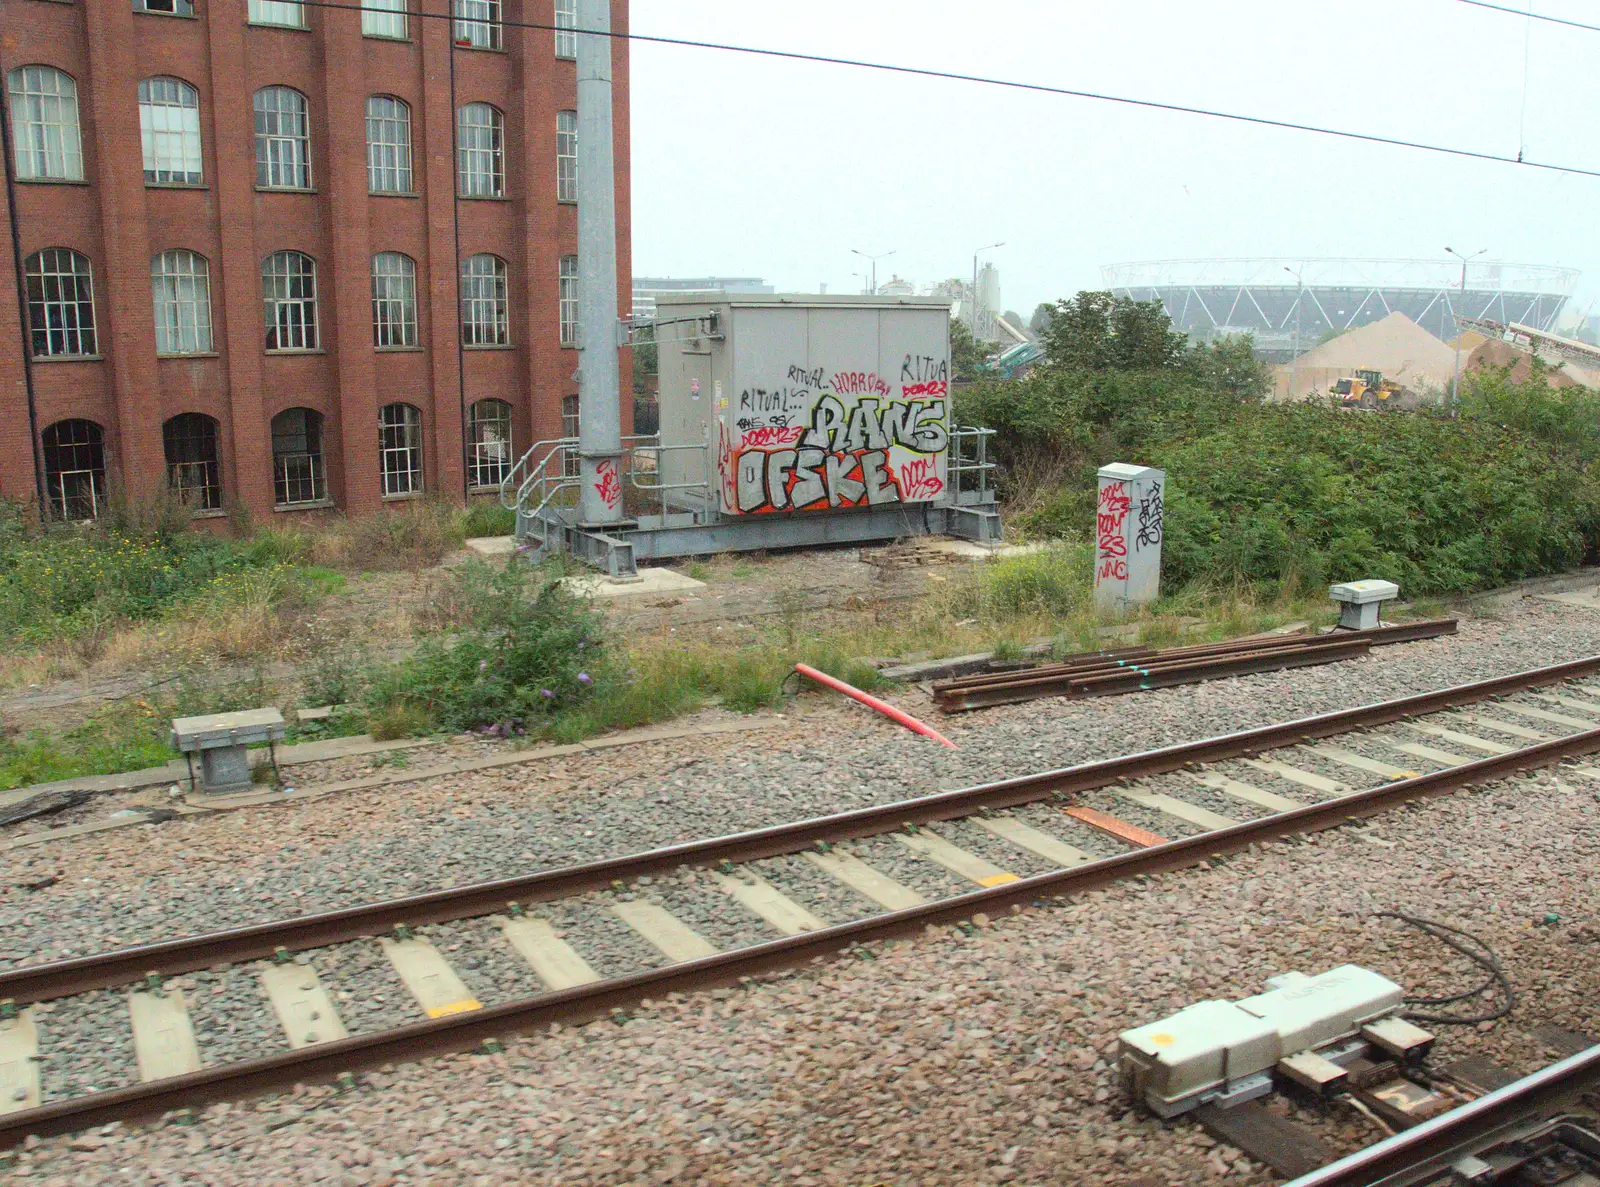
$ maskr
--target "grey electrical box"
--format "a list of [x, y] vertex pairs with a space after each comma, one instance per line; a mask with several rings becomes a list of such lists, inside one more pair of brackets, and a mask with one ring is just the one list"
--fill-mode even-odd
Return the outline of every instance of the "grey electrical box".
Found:
[[1381, 618], [1381, 605], [1399, 597], [1399, 587], [1392, 582], [1377, 578], [1331, 585], [1330, 598], [1340, 604], [1340, 620], [1337, 626], [1347, 629], [1372, 629], [1379, 625]]
[[251, 771], [247, 750], [248, 745], [274, 742], [285, 737], [287, 726], [279, 710], [275, 708], [258, 709], [176, 719], [172, 723], [171, 742], [174, 748], [186, 754], [200, 753], [202, 767], [202, 787], [208, 793], [226, 793], [249, 789], [252, 785]]
[[661, 477], [678, 506], [728, 518], [797, 513], [811, 515], [954, 502], [949, 473], [950, 302], [941, 298], [721, 294], [657, 298]]

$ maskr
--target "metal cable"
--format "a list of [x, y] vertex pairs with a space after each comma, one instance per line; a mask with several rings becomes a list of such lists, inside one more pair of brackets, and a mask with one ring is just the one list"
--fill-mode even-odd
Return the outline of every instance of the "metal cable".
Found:
[[[1504, 995], [1504, 1003], [1494, 1010], [1474, 1015], [1445, 1015], [1408, 1012], [1407, 1016], [1414, 1020], [1439, 1024], [1459, 1024], [1464, 1025], [1496, 1020], [1510, 1014], [1516, 1005], [1516, 994], [1495, 953], [1484, 941], [1458, 928], [1433, 920], [1396, 911], [1373, 912], [1373, 918], [1391, 918], [1416, 928], [1464, 956], [1489, 973], [1488, 977], [1475, 988], [1455, 994], [1432, 997], [1406, 997], [1406, 1005], [1438, 1006], [1466, 1000], [1498, 988]], [[1475, 945], [1481, 952], [1473, 950], [1469, 945]]]
[[[635, 33], [561, 27], [574, 33], [604, 36], [645, 43], [704, 49], [828, 65], [843, 66], [950, 81], [965, 82], [1218, 119], [1505, 164], [1521, 165], [1549, 171], [1600, 178], [1600, 170], [1540, 162], [1506, 155], [1226, 111], [1002, 78], [810, 53]], [[367, 11], [366, 5], [332, 0], [298, 0], [307, 7], [356, 12]], [[556, 30], [554, 23], [501, 19], [502, 27]], [[425, 19], [456, 20], [451, 14], [426, 12], [407, 8], [406, 15]], [[395, 9], [373, 9], [393, 16]]]

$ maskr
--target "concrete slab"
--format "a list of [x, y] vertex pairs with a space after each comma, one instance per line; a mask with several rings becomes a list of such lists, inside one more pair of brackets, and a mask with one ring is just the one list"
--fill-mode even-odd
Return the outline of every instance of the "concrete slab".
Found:
[[348, 1037], [347, 1032], [326, 989], [322, 986], [314, 969], [308, 965], [292, 962], [268, 966], [261, 974], [261, 982], [293, 1050]]
[[851, 855], [837, 850], [824, 853], [808, 851], [802, 855], [819, 868], [863, 896], [890, 911], [902, 910], [922, 904], [925, 900], [917, 892], [890, 878]]
[[1027, 851], [1065, 868], [1083, 864], [1092, 859], [1090, 854], [1063, 841], [1051, 834], [1011, 817], [997, 816], [992, 818], [972, 817], [972, 822], [987, 831]]
[[199, 1070], [202, 1065], [192, 1025], [182, 994], [176, 991], [157, 993], [137, 991], [130, 994], [128, 1003], [140, 1081], [147, 1082]]
[[438, 951], [426, 938], [400, 940], [381, 936], [379, 942], [395, 971], [418, 1004], [430, 1018], [436, 1019], [480, 1009], [481, 1005]]
[[1121, 789], [1116, 793], [1122, 798], [1139, 805], [1211, 831], [1227, 828], [1239, 823], [1239, 821], [1166, 794]]
[[717, 949], [707, 940], [660, 905], [641, 900], [616, 901], [611, 906], [613, 913], [674, 964], [717, 955]]
[[1548, 593], [1533, 595], [1536, 600], [1586, 608], [1600, 610], [1600, 584], [1568, 592]]
[[636, 580], [615, 580], [605, 577], [588, 575], [563, 578], [562, 583], [574, 593], [603, 599], [690, 592], [706, 588], [706, 583], [667, 568], [639, 568]]
[[518, 953], [525, 959], [548, 989], [554, 991], [594, 982], [601, 979], [576, 950], [559, 937], [550, 923], [541, 918], [496, 916], [494, 920]]
[[964, 559], [981, 560], [1026, 555], [1042, 551], [1047, 547], [1044, 543], [987, 545], [962, 539], [947, 537], [932, 537], [917, 542], [919, 549]]
[[467, 538], [464, 542], [465, 548], [479, 555], [487, 557], [503, 557], [512, 555], [516, 548], [514, 536], [497, 536], [495, 537]]
[[763, 919], [783, 935], [790, 936], [809, 931], [824, 929], [828, 924], [804, 907], [790, 899], [757, 875], [746, 870], [734, 875], [712, 874], [719, 888], [749, 910]]
[[41, 1084], [38, 1053], [38, 1039], [33, 1007], [28, 1007], [19, 1011], [15, 1017], [0, 1022], [0, 1115], [37, 1107], [41, 1101]]
[[1004, 870], [983, 858], [951, 843], [936, 834], [923, 829], [914, 834], [894, 833], [895, 840], [911, 851], [930, 859], [954, 873], [984, 887], [992, 887], [1019, 880], [1016, 874]]

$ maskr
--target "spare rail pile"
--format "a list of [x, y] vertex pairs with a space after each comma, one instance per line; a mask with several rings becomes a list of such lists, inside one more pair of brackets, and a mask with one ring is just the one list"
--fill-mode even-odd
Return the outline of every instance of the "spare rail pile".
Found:
[[1019, 671], [985, 673], [934, 684], [933, 693], [938, 708], [950, 713], [1053, 696], [1080, 698], [1134, 692], [1219, 678], [1334, 662], [1364, 655], [1371, 646], [1414, 641], [1456, 632], [1457, 619], [1440, 619], [1362, 630], [1338, 630], [1326, 635], [1293, 635], [1253, 638], [1159, 650], [1140, 648], [1074, 655], [1058, 663]]

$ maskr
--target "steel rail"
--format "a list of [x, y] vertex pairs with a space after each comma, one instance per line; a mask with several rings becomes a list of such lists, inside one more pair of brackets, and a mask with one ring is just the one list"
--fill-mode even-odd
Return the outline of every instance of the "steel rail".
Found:
[[1448, 1170], [1450, 1163], [1472, 1148], [1492, 1144], [1499, 1132], [1526, 1122], [1531, 1116], [1560, 1109], [1577, 1096], [1600, 1085], [1600, 1046], [1594, 1046], [1435, 1118], [1291, 1181], [1284, 1187], [1385, 1187], [1426, 1182]]
[[223, 1099], [234, 1099], [394, 1062], [470, 1050], [487, 1040], [546, 1026], [600, 1019], [643, 998], [707, 989], [850, 951], [858, 945], [918, 933], [925, 928], [1113, 883], [1199, 864], [1278, 837], [1333, 828], [1408, 801], [1443, 794], [1600, 750], [1600, 727], [1451, 768], [1398, 781], [1260, 819], [913, 907], [685, 962], [438, 1019], [52, 1103], [0, 1117], [0, 1149], [13, 1146], [32, 1134], [47, 1136], [121, 1120], [135, 1120]]
[[822, 842], [831, 843], [892, 832], [907, 823], [925, 824], [968, 816], [981, 810], [1018, 806], [1229, 758], [1246, 757], [1309, 739], [1328, 737], [1600, 672], [1600, 655], [1543, 668], [1120, 757], [721, 837], [682, 843], [615, 858], [332, 911], [19, 968], [0, 973], [0, 996], [20, 1005], [133, 982], [152, 972], [168, 975], [271, 957], [280, 949], [300, 951], [382, 934], [401, 924], [414, 927], [504, 911], [510, 902], [530, 903], [568, 897], [687, 865], [710, 866], [725, 861], [740, 863], [798, 852]]

